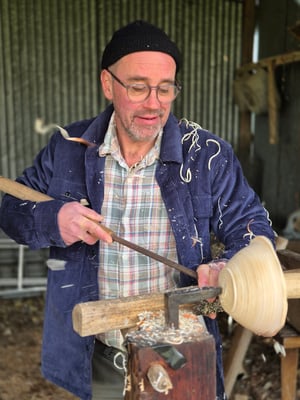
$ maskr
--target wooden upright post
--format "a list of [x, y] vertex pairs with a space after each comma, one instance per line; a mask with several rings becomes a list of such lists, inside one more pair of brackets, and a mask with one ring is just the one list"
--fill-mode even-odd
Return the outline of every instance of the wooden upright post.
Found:
[[[206, 334], [197, 341], [186, 342], [172, 346], [176, 352], [179, 352], [186, 360], [185, 364], [179, 369], [174, 369], [168, 364], [166, 360], [151, 347], [143, 347], [143, 343], [130, 343], [128, 347], [129, 352], [128, 369], [128, 382], [125, 400], [163, 400], [167, 399], [178, 400], [215, 400], [216, 396], [216, 364], [215, 343], [213, 338], [210, 334]], [[155, 364], [163, 367], [172, 384], [172, 388], [167, 390], [167, 392], [159, 392], [152, 386], [147, 375], [149, 368]], [[158, 383], [163, 378], [160, 374], [157, 378]]]
[[[243, 19], [242, 42], [242, 57], [241, 63], [242, 65], [248, 63], [252, 61], [253, 51], [254, 26], [255, 22], [255, 0], [245, 0], [243, 7]], [[248, 111], [244, 111], [240, 113], [240, 130], [238, 152], [238, 156], [243, 167], [246, 173], [250, 160], [250, 148], [252, 139], [251, 126], [251, 113]]]

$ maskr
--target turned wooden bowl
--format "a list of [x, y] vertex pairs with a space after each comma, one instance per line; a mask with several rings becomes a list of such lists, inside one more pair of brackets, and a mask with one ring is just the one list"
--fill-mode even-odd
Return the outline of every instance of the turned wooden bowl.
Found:
[[222, 293], [220, 296], [220, 301], [224, 310], [235, 320], [244, 327], [259, 335], [270, 337], [274, 335], [282, 328], [285, 323], [288, 305], [287, 299], [288, 297], [287, 284], [284, 273], [274, 248], [270, 240], [262, 236], [258, 236], [251, 240], [250, 244], [241, 250], [229, 261], [224, 269], [220, 272], [219, 279], [219, 285], [222, 289]]

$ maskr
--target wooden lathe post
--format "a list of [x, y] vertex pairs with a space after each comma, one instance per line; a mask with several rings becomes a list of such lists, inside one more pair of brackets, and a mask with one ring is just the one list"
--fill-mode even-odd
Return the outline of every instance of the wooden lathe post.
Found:
[[[215, 400], [216, 396], [216, 366], [215, 343], [213, 337], [207, 334], [202, 337], [200, 341], [183, 343], [178, 345], [173, 345], [174, 349], [180, 353], [185, 357], [186, 361], [185, 365], [178, 369], [171, 368], [165, 360], [154, 350], [150, 347], [144, 347], [138, 343], [130, 343], [128, 347], [129, 352], [128, 369], [128, 385], [125, 397], [125, 400], [163, 400], [167, 399], [178, 400]], [[164, 368], [170, 379], [173, 387], [167, 392], [158, 392], [151, 384], [147, 375], [149, 368], [155, 364], [159, 364]]]

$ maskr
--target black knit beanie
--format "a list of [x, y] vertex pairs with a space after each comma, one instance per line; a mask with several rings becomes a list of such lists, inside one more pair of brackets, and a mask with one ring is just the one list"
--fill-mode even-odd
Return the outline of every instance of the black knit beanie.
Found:
[[180, 65], [180, 53], [176, 45], [167, 35], [164, 31], [149, 23], [141, 20], [137, 20], [121, 28], [113, 34], [112, 38], [105, 48], [102, 57], [101, 68], [106, 69], [124, 56], [131, 53], [142, 51], [156, 51], [165, 53], [171, 56], [175, 60], [176, 66], [176, 72], [178, 72]]

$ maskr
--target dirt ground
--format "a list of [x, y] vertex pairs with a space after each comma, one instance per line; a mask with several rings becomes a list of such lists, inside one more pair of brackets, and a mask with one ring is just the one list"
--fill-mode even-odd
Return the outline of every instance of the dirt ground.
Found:
[[78, 398], [59, 388], [46, 381], [41, 375], [40, 370], [40, 356], [43, 316], [44, 298], [42, 296], [20, 299], [0, 299], [0, 400], [69, 400]]
[[[0, 400], [74, 400], [78, 398], [44, 380], [40, 372], [40, 356], [44, 299], [43, 295], [20, 299], [0, 299]], [[244, 372], [238, 377], [231, 396], [231, 400], [280, 400], [281, 396], [280, 383], [280, 356], [276, 354], [273, 345], [273, 341], [254, 337], [249, 348], [244, 361]], [[220, 314], [220, 326], [223, 337], [224, 351], [224, 358], [231, 345], [232, 336], [229, 331], [227, 315]], [[296, 400], [300, 400], [300, 389], [297, 394]]]

